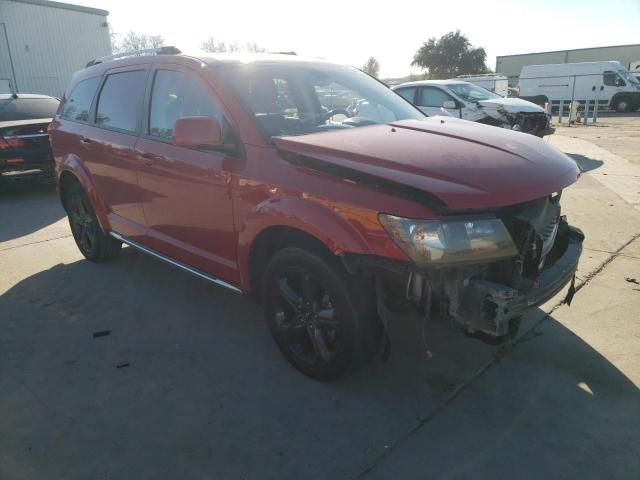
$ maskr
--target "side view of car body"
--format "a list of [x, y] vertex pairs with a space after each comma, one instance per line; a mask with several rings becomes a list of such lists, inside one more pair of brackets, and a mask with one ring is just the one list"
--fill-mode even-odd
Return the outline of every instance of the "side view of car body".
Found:
[[54, 164], [53, 157], [50, 147], [47, 129], [59, 106], [59, 100], [49, 96], [29, 94], [1, 94], [0, 99], [0, 182], [35, 177], [52, 177], [54, 173]]
[[551, 127], [550, 115], [546, 114], [543, 108], [526, 100], [515, 98], [505, 98], [482, 87], [469, 82], [454, 79], [452, 80], [430, 80], [406, 83], [393, 87], [394, 90], [429, 116], [446, 114], [472, 121], [531, 134], [541, 137], [554, 133], [555, 129]]
[[[123, 243], [235, 292], [250, 294], [263, 305], [267, 323], [281, 352], [297, 369], [314, 378], [332, 380], [373, 357], [388, 340], [377, 308], [379, 301], [394, 299], [430, 312], [432, 308], [444, 311], [464, 330], [501, 338], [523, 313], [551, 297], [572, 280], [581, 251], [582, 235], [560, 215], [560, 192], [578, 179], [576, 163], [536, 137], [455, 119], [429, 118], [373, 78], [351, 67], [281, 55], [191, 57], [165, 47], [149, 55], [96, 62], [74, 75], [50, 129], [60, 193], [79, 250], [92, 262], [114, 258]], [[376, 118], [328, 104], [341, 96], [376, 112]]]

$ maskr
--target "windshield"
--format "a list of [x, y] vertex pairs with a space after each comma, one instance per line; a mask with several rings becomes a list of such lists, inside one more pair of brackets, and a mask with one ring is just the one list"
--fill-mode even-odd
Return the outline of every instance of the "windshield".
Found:
[[298, 135], [384, 123], [407, 119], [421, 119], [426, 117], [407, 101], [374, 79], [352, 67], [331, 65], [265, 63], [227, 66], [227, 80], [253, 116], [268, 136]]
[[617, 72], [622, 78], [631, 83], [637, 84], [640, 83], [638, 79], [634, 76], [634, 74], [629, 71], [621, 70], [617, 71]]
[[11, 98], [0, 100], [0, 121], [10, 121], [53, 118], [58, 108], [59, 100], [52, 98]]
[[458, 83], [454, 84], [447, 84], [446, 87], [465, 101], [474, 102], [491, 99], [502, 98], [502, 97], [482, 87], [468, 83]]

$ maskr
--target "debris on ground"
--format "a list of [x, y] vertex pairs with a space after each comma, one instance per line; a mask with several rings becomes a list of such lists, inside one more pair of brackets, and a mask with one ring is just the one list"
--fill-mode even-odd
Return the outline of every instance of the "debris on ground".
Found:
[[103, 331], [98, 331], [93, 333], [93, 338], [96, 338], [110, 335], [110, 330], [105, 330]]
[[636, 278], [632, 277], [625, 277], [625, 279], [628, 283], [632, 283], [638, 285], [640, 285], [640, 283]]
[[130, 364], [128, 363], [120, 363], [122, 364], [118, 364], [117, 363], [116, 368], [120, 369], [121, 368], [125, 368], [130, 366]]

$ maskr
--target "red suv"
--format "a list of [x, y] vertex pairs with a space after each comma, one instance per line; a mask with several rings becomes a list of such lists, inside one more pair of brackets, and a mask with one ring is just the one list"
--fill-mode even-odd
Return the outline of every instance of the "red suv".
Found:
[[237, 293], [248, 293], [261, 302], [271, 331], [280, 350], [295, 367], [315, 379], [333, 379], [381, 351], [388, 341], [377, 303], [412, 303], [428, 316], [433, 311], [444, 312], [466, 332], [497, 338], [506, 335], [522, 314], [550, 298], [572, 280], [581, 253], [583, 236], [560, 215], [560, 192], [579, 178], [576, 163], [537, 137], [452, 118], [427, 117], [399, 95], [355, 68], [287, 55], [227, 56], [186, 56], [171, 46], [141, 55], [95, 60], [73, 77], [50, 129], [60, 195], [79, 249], [88, 260], [99, 262], [114, 257], [124, 243]]

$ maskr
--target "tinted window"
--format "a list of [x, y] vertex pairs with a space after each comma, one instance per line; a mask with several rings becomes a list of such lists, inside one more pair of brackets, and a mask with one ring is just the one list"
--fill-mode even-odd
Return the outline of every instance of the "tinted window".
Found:
[[99, 98], [97, 110], [96, 123], [101, 126], [116, 128], [129, 131], [136, 131], [138, 115], [144, 94], [147, 71], [139, 70], [135, 71], [112, 74], [107, 77]]
[[603, 81], [604, 85], [609, 86], [615, 86], [619, 87], [621, 86], [625, 86], [626, 84], [618, 74], [612, 71], [605, 71], [603, 74]]
[[417, 105], [421, 106], [430, 107], [442, 107], [445, 101], [453, 100], [450, 96], [441, 90], [437, 88], [431, 87], [421, 87]]
[[404, 88], [396, 90], [395, 91], [400, 95], [407, 100], [412, 103], [414, 102], [415, 94], [415, 87], [407, 87], [409, 88]]
[[207, 91], [187, 75], [178, 71], [160, 70], [155, 75], [152, 93], [149, 126], [149, 134], [167, 139], [171, 139], [176, 120], [180, 118], [198, 116], [207, 116], [217, 119], [221, 124], [223, 137], [227, 130], [220, 111]]
[[0, 100], [0, 121], [28, 120], [35, 119], [46, 119], [54, 117], [59, 105], [59, 100], [52, 98], [22, 98], [10, 98]]
[[73, 90], [65, 104], [60, 115], [63, 118], [71, 120], [84, 121], [88, 121], [92, 101], [100, 81], [100, 77], [93, 78], [81, 81]]

